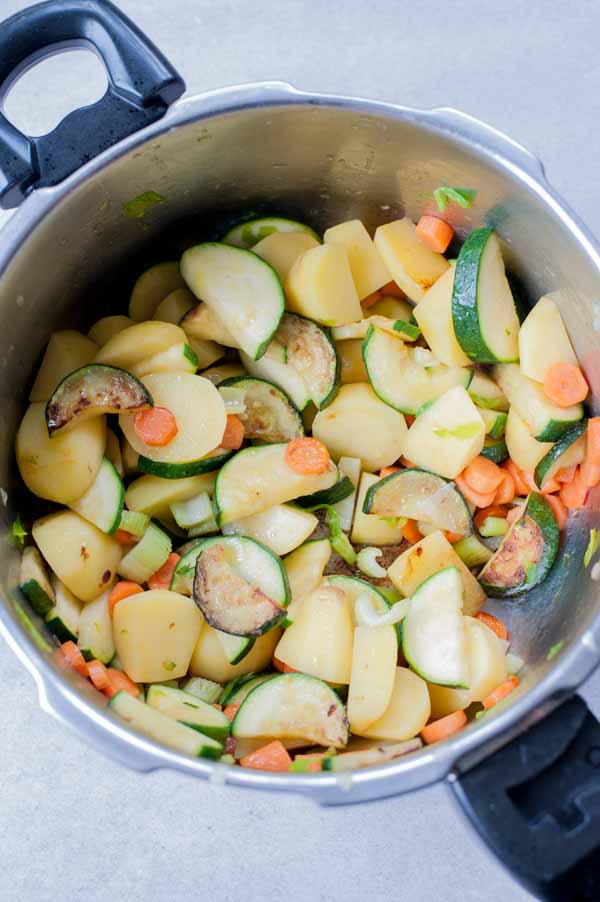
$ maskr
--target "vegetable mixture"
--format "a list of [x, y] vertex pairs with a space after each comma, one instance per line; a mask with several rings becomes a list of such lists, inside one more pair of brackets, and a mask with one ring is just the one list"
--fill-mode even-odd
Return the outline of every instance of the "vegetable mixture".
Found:
[[546, 295], [520, 321], [495, 231], [479, 227], [466, 238], [456, 259], [445, 258], [454, 230], [442, 217], [447, 205], [471, 206], [475, 190], [444, 187], [436, 190], [437, 214], [380, 224], [372, 238], [358, 219], [331, 226], [321, 238], [307, 225], [270, 216], [239, 223], [215, 242], [190, 247], [179, 261], [157, 263], [138, 277], [127, 312], [99, 319], [85, 335], [69, 329], [51, 335], [15, 442], [19, 471], [29, 491], [49, 505], [44, 516], [15, 521], [14, 538], [22, 547], [21, 591], [58, 640], [64, 661], [108, 697], [111, 710], [129, 726], [181, 752], [266, 771], [338, 771], [381, 763], [450, 737], [516, 689], [523, 663], [510, 649], [505, 623], [483, 610], [487, 596], [510, 601], [544, 582], [553, 566], [570, 513], [584, 506], [588, 490], [600, 482], [600, 418], [585, 418], [588, 387], [554, 298]]

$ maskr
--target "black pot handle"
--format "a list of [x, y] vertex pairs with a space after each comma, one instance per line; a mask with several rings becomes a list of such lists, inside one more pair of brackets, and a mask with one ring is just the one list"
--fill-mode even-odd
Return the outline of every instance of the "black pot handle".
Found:
[[468, 816], [491, 849], [524, 885], [540, 898], [552, 902], [598, 902], [600, 898], [600, 725], [581, 698], [576, 696], [567, 700], [537, 724], [454, 781], [453, 787]]
[[13, 82], [28, 68], [41, 59], [65, 48], [84, 46], [95, 51], [104, 63], [109, 81], [107, 92], [98, 103], [71, 112], [50, 134], [36, 138], [28, 137], [15, 128], [0, 111], [0, 206], [6, 209], [17, 206], [33, 188], [55, 185], [82, 165], [115, 143], [162, 117], [169, 107], [185, 90], [185, 83], [155, 45], [109, 0], [48, 0], [25, 10], [0, 23], [0, 104]]

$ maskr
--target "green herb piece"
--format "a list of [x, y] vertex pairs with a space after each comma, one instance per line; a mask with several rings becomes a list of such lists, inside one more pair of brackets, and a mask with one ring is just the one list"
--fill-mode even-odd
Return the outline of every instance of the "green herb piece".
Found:
[[394, 322], [393, 330], [402, 333], [404, 337], [405, 337], [412, 341], [417, 340], [422, 332], [418, 326], [418, 325], [399, 319]]
[[551, 646], [547, 654], [546, 658], [547, 662], [553, 660], [559, 652], [564, 644], [564, 639]]
[[12, 524], [11, 531], [12, 537], [15, 544], [21, 551], [24, 548], [25, 542], [28, 532], [24, 525], [20, 514], [18, 514]]
[[123, 204], [123, 213], [129, 218], [143, 218], [147, 210], [158, 204], [165, 203], [166, 198], [154, 191], [147, 191], [130, 200]]
[[441, 186], [433, 191], [433, 195], [439, 211], [442, 213], [450, 202], [455, 202], [464, 208], [468, 208], [472, 206], [476, 197], [477, 193], [476, 189]]
[[477, 435], [481, 427], [478, 423], [473, 422], [459, 425], [453, 429], [439, 428], [434, 430], [434, 434], [442, 438], [446, 438], [451, 437], [463, 440], [469, 439]]
[[585, 567], [588, 567], [592, 559], [598, 548], [599, 538], [598, 530], [595, 528], [590, 529], [589, 541], [584, 555], [583, 562]]
[[176, 662], [172, 661], [163, 661], [162, 664], [163, 668], [169, 672], [173, 671], [174, 670], [176, 666]]

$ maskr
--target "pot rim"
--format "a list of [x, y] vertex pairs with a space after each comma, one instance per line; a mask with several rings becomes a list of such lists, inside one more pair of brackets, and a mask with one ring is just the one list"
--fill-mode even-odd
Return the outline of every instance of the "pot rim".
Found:
[[[268, 774], [181, 755], [136, 733], [98, 707], [77, 687], [77, 677], [68, 682], [28, 636], [10, 603], [0, 608], [0, 632], [36, 681], [41, 707], [111, 756], [141, 772], [166, 767], [235, 786], [301, 793], [325, 803], [346, 803], [387, 796], [417, 788], [449, 776], [451, 780], [545, 716], [591, 674], [600, 660], [600, 610], [585, 630], [562, 655], [542, 679], [507, 708], [488, 715], [484, 721], [470, 725], [450, 742], [424, 748], [416, 754], [376, 767], [344, 774]], [[540, 161], [503, 133], [466, 114], [448, 107], [422, 110], [374, 100], [301, 91], [284, 82], [270, 81], [229, 87], [185, 98], [174, 104], [164, 118], [111, 147], [55, 187], [39, 189], [27, 198], [3, 229], [0, 253], [0, 276], [27, 237], [57, 205], [96, 172], [100, 171], [139, 145], [186, 124], [246, 108], [300, 105], [335, 107], [396, 120], [408, 121], [475, 149], [485, 161], [509, 173], [554, 212], [595, 266], [600, 281], [600, 245], [571, 209], [548, 184]], [[77, 709], [81, 718], [74, 725], [72, 712]]]

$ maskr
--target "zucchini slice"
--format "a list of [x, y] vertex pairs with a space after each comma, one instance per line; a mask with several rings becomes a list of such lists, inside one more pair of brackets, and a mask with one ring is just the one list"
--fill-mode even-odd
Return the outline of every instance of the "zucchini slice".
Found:
[[205, 243], [191, 248], [185, 252], [181, 260], [181, 272], [188, 285], [197, 297], [201, 299], [216, 313], [233, 336], [237, 344], [252, 359], [259, 359], [265, 352], [279, 325], [285, 306], [283, 289], [276, 273], [265, 261], [248, 251], [225, 244]]
[[149, 391], [137, 378], [127, 371], [115, 367], [99, 364], [90, 364], [71, 373], [58, 385], [46, 406], [46, 419], [48, 431], [51, 436], [59, 430], [65, 431], [74, 427], [91, 418], [111, 413], [133, 412], [145, 409], [153, 405], [153, 398]]
[[379, 547], [384, 546], [399, 546], [403, 541], [402, 529], [406, 521], [402, 518], [389, 518], [381, 516], [367, 514], [363, 513], [363, 506], [367, 493], [371, 487], [382, 481], [377, 474], [364, 472], [360, 478], [350, 537], [352, 543]]
[[496, 439], [485, 438], [483, 449], [479, 452], [482, 456], [486, 457], [494, 462], [499, 464], [508, 459], [509, 455], [508, 449], [504, 438]]
[[214, 631], [217, 638], [230, 665], [235, 665], [243, 661], [253, 648], [256, 642], [256, 638], [248, 636], [238, 636], [215, 629]]
[[355, 486], [348, 476], [344, 476], [337, 481], [334, 485], [329, 488], [296, 499], [296, 504], [304, 508], [310, 508], [337, 504], [352, 495], [355, 490]]
[[51, 580], [51, 587], [54, 598], [54, 604], [47, 613], [45, 619], [47, 626], [60, 642], [71, 641], [76, 642], [79, 634], [79, 626], [83, 605], [64, 584], [52, 573]]
[[276, 334], [276, 339], [286, 350], [286, 361], [298, 374], [306, 386], [310, 399], [318, 409], [323, 409], [332, 401], [339, 386], [340, 368], [335, 347], [327, 331], [316, 323], [297, 314], [284, 314]]
[[182, 686], [183, 691], [212, 705], [218, 702], [223, 689], [220, 683], [209, 680], [199, 677], [190, 677]]
[[468, 388], [469, 394], [477, 407], [487, 409], [506, 412], [509, 408], [509, 404], [507, 399], [500, 387], [486, 374], [477, 369]]
[[534, 438], [529, 427], [518, 413], [514, 405], [509, 408], [504, 439], [510, 456], [519, 468], [528, 473], [533, 473], [538, 464], [553, 447], [552, 442], [541, 442]]
[[457, 341], [471, 360], [482, 363], [509, 362], [518, 360], [519, 354], [518, 336], [519, 323], [512, 294], [506, 275], [498, 238], [491, 228], [481, 228], [472, 232], [465, 240], [456, 263], [452, 300], [452, 318]]
[[202, 458], [184, 463], [171, 463], [151, 460], [145, 456], [140, 455], [138, 461], [139, 470], [146, 474], [170, 480], [177, 480], [210, 473], [220, 469], [233, 455], [233, 451], [217, 448]]
[[287, 362], [287, 351], [278, 340], [273, 340], [263, 356], [257, 361], [253, 360], [247, 355], [241, 352], [240, 356], [246, 370], [253, 376], [269, 382], [277, 386], [288, 396], [299, 411], [303, 411], [310, 402], [310, 394], [306, 384], [296, 369]]
[[454, 687], [469, 688], [469, 678], [465, 623], [462, 611], [462, 599], [463, 589], [460, 573], [456, 567], [448, 567], [427, 578], [412, 595], [408, 612], [403, 621], [403, 652], [411, 668], [420, 676], [432, 683]]
[[562, 408], [551, 402], [545, 394], [542, 385], [524, 375], [517, 364], [501, 364], [494, 368], [493, 375], [511, 404], [529, 427], [533, 435], [538, 441], [545, 442], [555, 441], [576, 422], [583, 418], [583, 407], [581, 403]]
[[251, 538], [235, 536], [209, 538], [202, 542], [197, 549], [193, 587], [193, 597], [208, 623], [216, 629], [237, 636], [258, 636], [276, 626], [285, 616], [285, 608], [289, 602], [289, 589], [285, 569], [276, 555], [263, 545]]
[[471, 517], [467, 503], [454, 483], [424, 469], [412, 468], [400, 470], [385, 477], [377, 482], [368, 490], [363, 506], [363, 513], [377, 515], [381, 517], [405, 517], [429, 523], [441, 530], [448, 530], [463, 536], [471, 535], [473, 529]]
[[167, 408], [174, 415], [179, 431], [168, 444], [162, 447], [146, 444], [136, 433], [132, 417], [122, 415], [119, 422], [122, 430], [130, 444], [140, 455], [140, 469], [149, 472], [141, 457], [159, 464], [175, 465], [188, 468], [188, 472], [177, 472], [170, 476], [166, 473], [152, 472], [171, 478], [189, 475], [206, 470], [204, 459], [218, 448], [226, 427], [226, 412], [224, 402], [215, 386], [203, 377], [187, 373], [156, 373], [144, 377], [144, 385], [153, 398], [156, 405]]
[[559, 545], [559, 530], [551, 507], [542, 495], [532, 492], [528, 498], [522, 516], [512, 525], [492, 559], [486, 564], [479, 576], [479, 581], [488, 595], [500, 597], [514, 595], [527, 591], [542, 582], [548, 574], [555, 560]]
[[255, 674], [251, 673], [237, 677], [232, 680], [223, 688], [218, 699], [220, 705], [240, 705], [254, 688], [277, 675], [275, 673]]
[[112, 623], [108, 603], [110, 588], [94, 600], [84, 605], [80, 615], [79, 626], [78, 644], [86, 660], [98, 659], [105, 664], [109, 663], [115, 655], [115, 646], [113, 638]]
[[419, 736], [405, 741], [392, 743], [378, 743], [369, 748], [346, 752], [338, 755], [326, 755], [322, 761], [322, 771], [342, 772], [353, 771], [362, 768], [381, 765], [418, 750], [422, 747], [422, 742]]
[[286, 444], [273, 444], [248, 448], [236, 453], [219, 471], [215, 487], [214, 500], [218, 522], [221, 527], [228, 523], [319, 490], [329, 488], [337, 481], [337, 467], [332, 463], [325, 473], [314, 476], [299, 475], [288, 466], [285, 459]]
[[201, 301], [185, 314], [180, 321], [180, 325], [188, 336], [198, 340], [211, 341], [227, 347], [238, 348], [238, 343], [213, 309]]
[[158, 683], [149, 685], [146, 694], [146, 704], [150, 707], [183, 724], [203, 734], [223, 743], [229, 734], [230, 722], [222, 711], [203, 700], [185, 691]]
[[274, 506], [245, 518], [226, 524], [223, 528], [223, 535], [233, 535], [246, 536], [260, 542], [279, 556], [289, 553], [306, 541], [318, 525], [318, 518], [312, 513], [291, 504], [283, 504]]
[[177, 289], [186, 287], [180, 272], [179, 263], [174, 260], [157, 264], [144, 271], [138, 278], [133, 288], [129, 302], [129, 315], [131, 319], [140, 322], [150, 320], [161, 301]]
[[192, 347], [186, 340], [176, 345], [173, 345], [166, 350], [147, 358], [141, 363], [131, 366], [130, 370], [137, 378], [141, 379], [149, 374], [165, 372], [185, 372], [195, 374], [198, 368], [198, 358]]
[[407, 347], [401, 339], [394, 337], [382, 329], [370, 327], [363, 345], [363, 358], [370, 382], [377, 396], [387, 404], [402, 413], [415, 415], [424, 404], [437, 398], [453, 387], [459, 385], [467, 388], [472, 377], [472, 369], [463, 367], [448, 367], [442, 364], [426, 367], [419, 363], [414, 349]]
[[122, 690], [116, 693], [110, 701], [109, 706], [126, 725], [156, 741], [191, 756], [218, 759], [221, 755], [223, 748], [221, 743], [175, 720]]
[[54, 590], [51, 585], [43, 559], [37, 548], [30, 546], [23, 550], [21, 561], [19, 581], [19, 588], [29, 602], [34, 612], [44, 618], [55, 604], [56, 600]]
[[344, 747], [348, 741], [348, 725], [345, 708], [337, 694], [323, 681], [304, 674], [292, 673], [276, 676], [254, 688], [239, 708], [231, 727], [232, 735], [237, 738], [268, 737], [282, 737], [304, 739], [308, 744], [314, 743], [326, 746]]
[[587, 420], [583, 420], [574, 425], [562, 435], [538, 463], [534, 472], [534, 479], [537, 486], [541, 489], [561, 469], [582, 463], [585, 457], [585, 439], [584, 435], [587, 427]]
[[221, 381], [220, 387], [236, 387], [244, 390], [245, 411], [238, 415], [244, 426], [244, 438], [263, 443], [277, 443], [286, 442], [304, 434], [304, 430], [300, 413], [285, 392], [266, 380], [248, 376], [235, 376]]
[[71, 509], [106, 533], [111, 534], [115, 532], [119, 526], [124, 505], [125, 491], [123, 483], [113, 464], [105, 456], [103, 460], [95, 480], [85, 494], [69, 505]]
[[239, 248], [249, 249], [266, 237], [275, 233], [288, 232], [297, 233], [306, 233], [318, 242], [321, 240], [315, 231], [305, 224], [282, 217], [260, 217], [239, 224], [229, 229], [221, 239], [222, 243]]
[[64, 330], [52, 334], [49, 341], [37, 376], [29, 396], [30, 402], [48, 401], [52, 395], [57, 385], [70, 373], [90, 363], [98, 353], [98, 345], [91, 339], [74, 330]]
[[486, 435], [493, 439], [503, 438], [506, 430], [507, 413], [503, 412], [490, 410], [486, 408], [477, 408], [478, 411], [485, 425]]
[[553, 364], [566, 362], [579, 365], [559, 309], [550, 296], [541, 298], [528, 314], [521, 327], [519, 335], [519, 354], [521, 371], [527, 377], [543, 384], [547, 371]]

